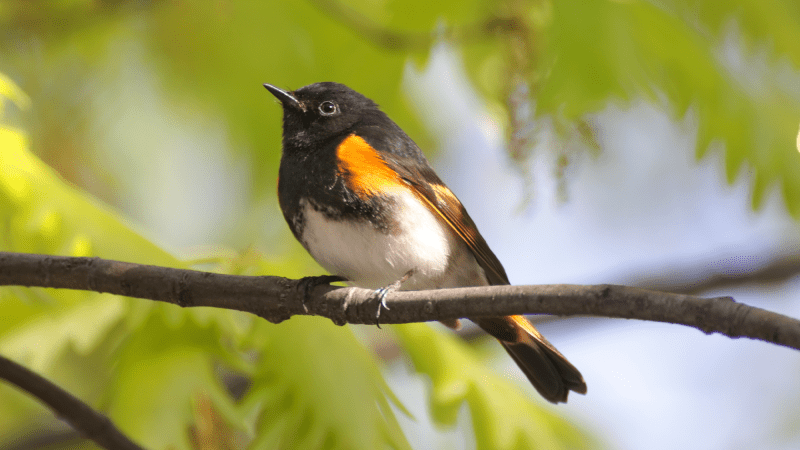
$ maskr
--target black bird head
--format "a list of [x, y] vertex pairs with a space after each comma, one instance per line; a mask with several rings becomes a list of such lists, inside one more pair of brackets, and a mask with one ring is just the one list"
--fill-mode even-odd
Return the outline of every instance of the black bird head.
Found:
[[329, 139], [338, 137], [348, 133], [358, 125], [366, 125], [387, 121], [391, 122], [373, 101], [342, 84], [333, 82], [318, 82], [293, 91], [287, 91], [269, 84], [263, 84], [283, 105], [283, 126], [284, 148], [308, 148], [312, 146], [318, 146]]

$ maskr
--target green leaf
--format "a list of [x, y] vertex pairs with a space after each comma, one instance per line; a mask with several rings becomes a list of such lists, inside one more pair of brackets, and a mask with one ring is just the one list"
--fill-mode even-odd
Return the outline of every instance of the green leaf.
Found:
[[454, 423], [461, 407], [465, 403], [469, 406], [478, 449], [570, 449], [597, 448], [599, 444], [585, 433], [564, 419], [549, 412], [530, 398], [531, 387], [527, 392], [488, 369], [470, 348], [450, 334], [443, 334], [424, 324], [410, 324], [393, 327], [406, 352], [410, 357], [417, 371], [429, 377], [431, 381], [430, 405], [433, 416], [438, 423], [448, 425]]
[[94, 255], [131, 262], [146, 262], [151, 264], [180, 267], [180, 262], [132, 230], [130, 226], [100, 202], [80, 192], [62, 180], [57, 173], [43, 163], [28, 150], [27, 140], [22, 133], [6, 128], [0, 128], [0, 151], [3, 157], [0, 163], [0, 218], [4, 227], [0, 236], [0, 248], [5, 251], [13, 251], [59, 255], [82, 256]]
[[765, 46], [772, 58], [778, 59], [786, 56], [794, 67], [800, 67], [800, 49], [797, 44], [800, 37], [800, 4], [793, 0], [775, 0], [767, 2], [758, 0], [738, 0], [734, 2], [720, 2], [712, 0], [660, 0], [654, 3], [668, 10], [687, 22], [696, 25], [700, 32], [709, 31], [717, 36], [722, 35], [734, 20], [737, 27], [741, 29], [743, 43], [747, 52], [752, 52], [756, 46]]
[[355, 338], [349, 328], [335, 326], [326, 318], [294, 318], [277, 326], [260, 323], [255, 326], [251, 341], [259, 346], [259, 355], [251, 387], [243, 402], [244, 415], [253, 418], [252, 426], [258, 436], [249, 448], [336, 449], [371, 449], [382, 448], [405, 449], [409, 447], [394, 417], [392, 405], [402, 409], [384, 381], [373, 359]]
[[[192, 417], [181, 412], [188, 410], [198, 392], [208, 393], [220, 411], [235, 411], [231, 400], [212, 371], [214, 361], [225, 361], [243, 367], [230, 352], [235, 346], [238, 329], [229, 311], [185, 310], [174, 306], [83, 291], [5, 288], [0, 299], [4, 312], [0, 317], [0, 351], [59, 384], [92, 404], [101, 396], [109, 407], [112, 419], [136, 437], [146, 436], [159, 446], [165, 443], [187, 449], [186, 431]], [[98, 255], [108, 258], [178, 267], [186, 266], [136, 233], [107, 207], [69, 185], [30, 152], [23, 133], [9, 128], [0, 129], [0, 250], [83, 256]], [[0, 417], [14, 417], [10, 424], [32, 423], [35, 415], [51, 416], [50, 412], [17, 394], [10, 394], [10, 401], [0, 401]], [[4, 84], [3, 92], [16, 92]]]
[[635, 98], [645, 98], [665, 105], [679, 120], [688, 113], [697, 125], [697, 153], [701, 158], [713, 142], [720, 142], [725, 148], [725, 170], [729, 183], [742, 173], [752, 173], [753, 204], [756, 209], [773, 187], [779, 187], [790, 213], [800, 218], [800, 160], [794, 144], [800, 108], [796, 87], [800, 56], [800, 5], [790, 0], [767, 2], [752, 0], [733, 2], [666, 0], [654, 2], [642, 1], [587, 0], [542, 2], [533, 5], [527, 13], [517, 12], [516, 18], [529, 26], [526, 34], [532, 41], [530, 52], [521, 56], [529, 68], [515, 74], [512, 46], [515, 35], [508, 33], [464, 47], [464, 60], [477, 87], [491, 102], [502, 122], [508, 127], [508, 88], [512, 75], [524, 75], [532, 87], [531, 99], [538, 115], [553, 117], [557, 130], [571, 130], [574, 123], [614, 102], [627, 102]]
[[241, 427], [242, 420], [230, 396], [225, 390], [215, 370], [215, 362], [232, 358], [232, 348], [227, 329], [219, 328], [215, 322], [199, 322], [187, 314], [180, 314], [180, 309], [164, 305], [138, 326], [135, 334], [130, 334], [116, 356], [113, 368], [114, 376], [107, 400], [110, 418], [123, 430], [133, 436], [146, 448], [170, 448], [191, 449], [188, 430], [194, 419], [193, 407], [195, 398], [208, 397], [231, 425]]
[[[0, 98], [5, 98], [11, 101], [20, 109], [26, 110], [30, 108], [30, 100], [26, 94], [9, 78], [0, 72]], [[0, 119], [4, 118], [4, 103], [0, 101]]]
[[[76, 256], [92, 256], [181, 267], [181, 263], [133, 231], [101, 203], [70, 186], [28, 150], [27, 140], [21, 132], [8, 128], [0, 129], [0, 250], [20, 252]], [[5, 308], [0, 320], [0, 346], [10, 356], [25, 359], [37, 370], [48, 372], [47, 362], [56, 359], [59, 351], [70, 345], [88, 353], [127, 312], [127, 301], [119, 297], [79, 291], [30, 289], [15, 288], [2, 297]]]
[[252, 163], [254, 191], [272, 195], [280, 155], [281, 109], [261, 85], [266, 82], [290, 89], [295, 89], [314, 82], [335, 80], [347, 84], [378, 102], [415, 137], [423, 138], [423, 132], [404, 101], [400, 90], [404, 64], [407, 58], [405, 52], [388, 52], [372, 43], [310, 2], [236, 2], [227, 4], [205, 3], [193, 5], [189, 14], [182, 3], [165, 3], [146, 16], [146, 28], [140, 35], [147, 44], [167, 92], [172, 99], [187, 103], [186, 110], [209, 109], [222, 114], [231, 128], [235, 148], [247, 151]]
[[[781, 79], [781, 70], [745, 53], [745, 63], [735, 68], [723, 58], [739, 42], [745, 43], [743, 52], [753, 48], [748, 43], [757, 39], [772, 43], [796, 63], [800, 57], [796, 43], [800, 37], [800, 16], [796, 3], [784, 9], [771, 2], [744, 2], [740, 4], [700, 1], [699, 9], [681, 2], [680, 16], [643, 1], [619, 2], [595, 0], [583, 2], [555, 2], [547, 36], [549, 40], [541, 60], [544, 66], [536, 98], [539, 114], [553, 114], [572, 121], [588, 113], [599, 110], [615, 99], [627, 100], [640, 95], [654, 100], [664, 95], [679, 116], [691, 111], [698, 121], [698, 156], [702, 156], [713, 141], [725, 144], [727, 177], [732, 183], [746, 164], [753, 172], [753, 204], [758, 207], [771, 187], [777, 184], [781, 188], [787, 207], [795, 217], [800, 217], [800, 161], [794, 143], [800, 109], [800, 100]], [[742, 24], [742, 41], [725, 42], [721, 33], [722, 20], [736, 17]], [[713, 36], [693, 26], [698, 16], [718, 34]], [[764, 65], [757, 80], [748, 80], [743, 74]], [[773, 38], [770, 26], [775, 19], [777, 35]]]

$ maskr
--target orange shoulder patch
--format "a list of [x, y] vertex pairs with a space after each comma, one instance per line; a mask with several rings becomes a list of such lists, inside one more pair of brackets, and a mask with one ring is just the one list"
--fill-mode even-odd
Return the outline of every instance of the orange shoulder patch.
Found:
[[348, 188], [355, 192], [361, 199], [380, 194], [384, 194], [397, 189], [407, 189], [398, 174], [390, 168], [381, 157], [379, 152], [369, 145], [364, 139], [352, 133], [337, 146], [338, 174], [343, 177]]

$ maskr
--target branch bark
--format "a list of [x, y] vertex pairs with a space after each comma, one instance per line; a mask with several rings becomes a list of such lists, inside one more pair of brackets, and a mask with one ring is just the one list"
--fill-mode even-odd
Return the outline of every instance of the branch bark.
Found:
[[311, 4], [334, 20], [340, 23], [354, 32], [367, 41], [377, 46], [390, 51], [428, 51], [435, 42], [444, 38], [457, 41], [463, 44], [470, 44], [489, 39], [499, 34], [517, 33], [527, 28], [523, 19], [517, 16], [504, 16], [491, 14], [474, 23], [457, 27], [439, 27], [431, 32], [419, 32], [396, 30], [384, 26], [345, 4], [335, 0], [311, 0]]
[[20, 365], [0, 355], [0, 378], [4, 379], [24, 390], [46, 404], [83, 436], [93, 441], [99, 446], [107, 449], [122, 450], [144, 450], [120, 431], [108, 418], [48, 380]]
[[[185, 307], [215, 307], [249, 312], [276, 323], [297, 315], [317, 315], [327, 317], [337, 324], [377, 324], [378, 301], [372, 290], [324, 285], [314, 288], [304, 304], [304, 281], [271, 276], [238, 276], [137, 264], [96, 258], [68, 257], [0, 252], [0, 285], [75, 289], [109, 293], [166, 302]], [[786, 316], [738, 303], [729, 297], [708, 298], [613, 285], [580, 286], [576, 285], [541, 285], [537, 286], [495, 286], [419, 291], [402, 291], [389, 294], [385, 300], [390, 309], [381, 311], [380, 323], [406, 323], [472, 317], [525, 314], [586, 315], [668, 322], [694, 327], [706, 333], [719, 333], [733, 338], [744, 337], [761, 340], [800, 350], [800, 321]], [[106, 417], [45, 379], [9, 360], [0, 357], [0, 376], [41, 399], [85, 436], [107, 449], [136, 449], [140, 448], [121, 433]]]
[[[750, 284], [757, 284], [761, 285], [783, 283], [800, 274], [800, 249], [794, 248], [792, 252], [784, 252], [778, 251], [766, 252], [770, 257], [747, 256], [729, 257], [706, 261], [690, 266], [683, 264], [666, 265], [641, 273], [627, 276], [629, 284], [646, 289], [693, 294], [699, 294], [710, 290], [733, 289]], [[785, 246], [797, 247], [793, 243]]]
[[[0, 253], [0, 285], [16, 285], [76, 289], [110, 293], [171, 303], [184, 307], [215, 307], [250, 312], [276, 324], [295, 315], [317, 315], [327, 317], [337, 324], [377, 324], [378, 300], [371, 290], [323, 285], [315, 288], [304, 305], [302, 282], [273, 276], [238, 276], [136, 264], [96, 258], [68, 257], [12, 253]], [[707, 333], [719, 333], [733, 338], [744, 337], [762, 340], [800, 350], [800, 321], [786, 316], [738, 303], [729, 297], [707, 298], [612, 285], [581, 286], [577, 285], [541, 285], [537, 286], [492, 286], [420, 291], [402, 291], [389, 294], [385, 300], [390, 309], [381, 311], [380, 323], [393, 324], [454, 319], [458, 318], [520, 314], [586, 315], [656, 321], [690, 326]]]

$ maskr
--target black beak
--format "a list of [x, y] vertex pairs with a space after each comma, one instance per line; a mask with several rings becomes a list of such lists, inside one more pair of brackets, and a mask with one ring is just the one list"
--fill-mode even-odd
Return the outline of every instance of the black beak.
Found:
[[281, 102], [284, 107], [290, 107], [298, 110], [303, 109], [301, 103], [288, 91], [286, 91], [270, 84], [264, 84], [263, 86], [271, 93]]

